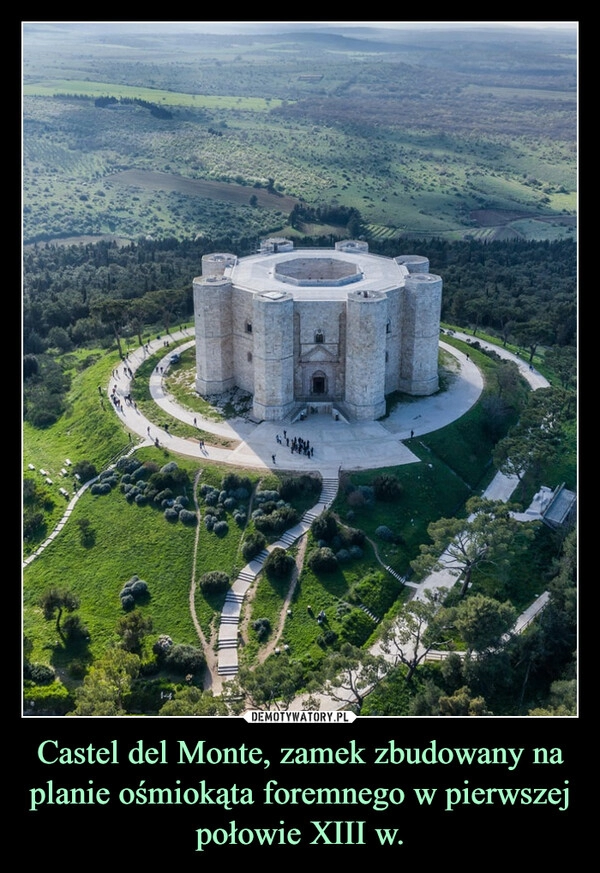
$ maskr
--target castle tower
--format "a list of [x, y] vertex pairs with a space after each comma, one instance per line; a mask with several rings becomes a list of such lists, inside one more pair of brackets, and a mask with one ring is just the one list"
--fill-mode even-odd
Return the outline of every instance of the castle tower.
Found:
[[292, 410], [294, 399], [294, 361], [293, 326], [294, 302], [292, 294], [286, 291], [268, 291], [255, 295], [253, 301], [253, 343], [254, 391], [253, 414], [257, 420], [280, 420]]
[[223, 278], [226, 268], [234, 266], [237, 262], [237, 258], [234, 254], [226, 253], [213, 253], [202, 256], [202, 276], [205, 278]]
[[346, 350], [346, 391], [345, 402], [350, 414], [358, 420], [374, 420], [385, 414], [386, 407], [385, 398], [385, 345], [387, 314], [387, 300], [385, 294], [379, 291], [353, 290], [348, 293], [347, 303]]
[[438, 365], [439, 330], [441, 308], [442, 280], [439, 276], [427, 273], [413, 272], [405, 280], [404, 297], [402, 315], [402, 330], [399, 390], [416, 396], [425, 396], [435, 393], [439, 388]]
[[423, 256], [411, 254], [413, 255], [400, 255], [393, 259], [400, 265], [404, 266], [408, 269], [409, 273], [429, 273], [429, 259]]
[[232, 308], [232, 285], [229, 279], [209, 275], [193, 279], [196, 349], [196, 390], [203, 396], [222, 393], [234, 386], [233, 359]]

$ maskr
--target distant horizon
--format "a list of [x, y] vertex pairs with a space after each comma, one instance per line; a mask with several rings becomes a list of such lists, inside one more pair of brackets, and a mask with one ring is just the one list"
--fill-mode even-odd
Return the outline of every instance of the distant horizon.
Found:
[[448, 28], [511, 29], [551, 30], [577, 30], [579, 21], [446, 21], [267, 21], [156, 21], [43, 21], [23, 21], [22, 26], [71, 26], [108, 27], [126, 31], [133, 27], [137, 28], [141, 27], [146, 28], [160, 25], [161, 30], [194, 30], [199, 28], [208, 33], [230, 33], [239, 28], [256, 31], [263, 27], [294, 27], [309, 29], [317, 27], [330, 28], [363, 28], [380, 30], [385, 29], [394, 30]]

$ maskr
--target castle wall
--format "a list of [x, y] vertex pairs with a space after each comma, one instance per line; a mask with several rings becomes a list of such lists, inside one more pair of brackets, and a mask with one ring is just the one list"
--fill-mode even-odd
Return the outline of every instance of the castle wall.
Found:
[[233, 364], [235, 384], [241, 389], [250, 393], [254, 393], [254, 346], [255, 326], [253, 322], [254, 317], [253, 296], [245, 291], [234, 287], [232, 303], [233, 341]]
[[342, 400], [344, 395], [344, 374], [345, 362], [341, 352], [342, 338], [340, 328], [345, 307], [345, 301], [296, 300], [294, 304], [295, 333], [294, 352], [294, 391], [296, 399], [306, 401]]
[[401, 348], [401, 330], [404, 295], [403, 288], [395, 288], [387, 292], [387, 317], [385, 333], [385, 349], [386, 353], [385, 370], [385, 393], [388, 394], [399, 389], [399, 379]]

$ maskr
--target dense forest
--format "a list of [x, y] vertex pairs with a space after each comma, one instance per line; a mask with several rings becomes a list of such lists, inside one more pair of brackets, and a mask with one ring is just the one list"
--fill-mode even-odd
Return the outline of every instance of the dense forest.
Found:
[[[256, 240], [250, 238], [182, 240], [170, 238], [162, 240], [142, 240], [123, 246], [110, 241], [66, 246], [49, 244], [31, 246], [24, 252], [24, 285], [23, 308], [24, 353], [37, 354], [56, 344], [56, 327], [65, 331], [74, 347], [112, 335], [111, 326], [100, 317], [101, 303], [107, 300], [144, 301], [148, 304], [175, 299], [174, 319], [188, 317], [192, 311], [192, 279], [200, 273], [202, 255], [215, 251], [231, 251], [243, 257], [256, 249]], [[570, 240], [550, 242], [502, 241], [484, 243], [477, 241], [451, 242], [433, 239], [425, 241], [411, 240], [410, 248], [429, 257], [431, 271], [441, 274], [444, 282], [442, 321], [491, 331], [505, 339], [516, 330], [529, 331], [537, 324], [543, 345], [574, 345], [576, 340], [576, 244]], [[374, 242], [369, 248], [375, 253], [391, 256], [401, 254], [406, 246], [399, 240]], [[330, 238], [304, 239], [302, 244], [310, 246], [330, 244]], [[161, 319], [148, 318], [149, 324]]]

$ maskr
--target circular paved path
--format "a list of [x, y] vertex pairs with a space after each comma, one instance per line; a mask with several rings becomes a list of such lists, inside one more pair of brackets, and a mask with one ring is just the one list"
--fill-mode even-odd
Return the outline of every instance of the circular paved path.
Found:
[[[417, 462], [417, 458], [403, 442], [412, 436], [418, 436], [441, 428], [464, 415], [478, 399], [484, 386], [480, 372], [467, 355], [441, 340], [440, 347], [451, 356], [453, 370], [444, 391], [431, 397], [417, 398], [399, 405], [388, 417], [380, 421], [346, 422], [323, 413], [310, 415], [303, 421], [254, 423], [244, 418], [235, 418], [219, 424], [183, 408], [165, 390], [164, 376], [168, 371], [172, 347], [166, 351], [150, 378], [150, 392], [157, 405], [168, 414], [193, 426], [194, 417], [202, 430], [231, 438], [237, 446], [233, 449], [208, 446], [202, 449], [198, 440], [174, 436], [151, 423], [134, 407], [125, 403], [124, 398], [130, 391], [130, 380], [121, 365], [117, 370], [117, 377], [111, 380], [109, 394], [114, 386], [123, 403], [119, 414], [127, 428], [150, 445], [157, 437], [160, 444], [183, 456], [212, 460], [252, 468], [278, 468], [300, 471], [317, 470], [326, 476], [337, 475], [340, 469], [368, 469]], [[310, 441], [315, 453], [309, 458], [293, 453], [284, 445], [278, 444], [276, 438], [285, 428], [289, 437], [297, 436]], [[130, 354], [126, 364], [134, 371], [150, 355], [164, 348], [164, 340], [156, 340]], [[514, 359], [531, 383], [533, 375], [524, 362], [507, 352], [503, 355]], [[171, 335], [174, 342], [192, 336], [191, 328]], [[180, 347], [184, 349], [194, 344], [194, 338]], [[503, 349], [493, 347], [502, 355]]]

